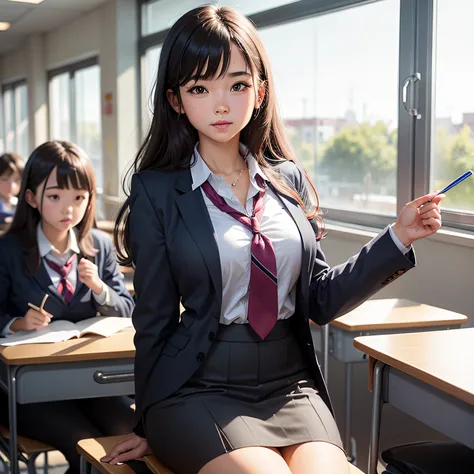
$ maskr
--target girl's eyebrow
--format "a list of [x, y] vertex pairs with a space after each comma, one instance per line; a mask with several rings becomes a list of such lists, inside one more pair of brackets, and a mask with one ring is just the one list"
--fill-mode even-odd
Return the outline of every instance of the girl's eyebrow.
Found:
[[[233, 72], [228, 72], [227, 71], [226, 76], [234, 77], [241, 76], [246, 76], [250, 77], [253, 75], [247, 71], [237, 71]], [[202, 76], [195, 75], [190, 78], [188, 82], [196, 82], [200, 80], [204, 80]]]
[[231, 77], [241, 76], [243, 75], [247, 76], [251, 76], [251, 74], [249, 72], [245, 71], [237, 71], [235, 72], [228, 72], [227, 75]]

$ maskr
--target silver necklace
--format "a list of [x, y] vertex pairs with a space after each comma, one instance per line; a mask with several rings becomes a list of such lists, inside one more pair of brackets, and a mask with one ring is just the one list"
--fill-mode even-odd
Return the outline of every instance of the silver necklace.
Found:
[[239, 174], [235, 181], [230, 184], [232, 185], [230, 186], [235, 187], [238, 181], [242, 175], [242, 174], [247, 168], [247, 166], [246, 165], [243, 169], [239, 170]]

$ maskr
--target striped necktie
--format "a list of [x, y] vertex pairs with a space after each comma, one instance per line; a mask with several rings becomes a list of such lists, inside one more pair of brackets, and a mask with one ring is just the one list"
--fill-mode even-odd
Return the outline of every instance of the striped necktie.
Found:
[[71, 302], [75, 291], [72, 285], [67, 278], [72, 269], [74, 261], [77, 261], [77, 255], [74, 253], [67, 261], [63, 266], [61, 266], [54, 262], [45, 258], [47, 265], [54, 271], [59, 274], [61, 279], [58, 285], [57, 289], [59, 293], [63, 296], [65, 301], [67, 304]]
[[[274, 249], [270, 239], [261, 233], [260, 224], [264, 208], [264, 191], [260, 191], [254, 198], [254, 214], [250, 217], [231, 207], [226, 202], [207, 181], [202, 185], [202, 189], [210, 200], [217, 208], [233, 217], [253, 233], [253, 237], [251, 245], [251, 268], [249, 290], [248, 321], [250, 325], [262, 340], [271, 332], [278, 319], [278, 293], [276, 259]], [[257, 181], [260, 186], [264, 185], [263, 180], [257, 175]]]

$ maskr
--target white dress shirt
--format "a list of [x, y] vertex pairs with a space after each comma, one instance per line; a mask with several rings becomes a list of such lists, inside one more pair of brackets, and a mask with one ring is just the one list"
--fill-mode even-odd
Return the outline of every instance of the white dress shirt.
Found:
[[[221, 324], [240, 323], [247, 323], [248, 301], [251, 264], [251, 244], [253, 235], [251, 231], [230, 215], [220, 210], [213, 204], [202, 190], [203, 197], [209, 213], [214, 230], [220, 257], [223, 290], [220, 320]], [[284, 205], [269, 187], [265, 192], [264, 209], [261, 220], [261, 232], [271, 240], [275, 251], [278, 283], [278, 320], [285, 319], [293, 315], [295, 309], [296, 285], [300, 273], [302, 256], [301, 236], [295, 223]], [[261, 190], [256, 180], [257, 174], [266, 179], [255, 158], [241, 144], [241, 154], [246, 157], [250, 180], [245, 208], [241, 203], [223, 177], [213, 174], [199, 153], [196, 145], [194, 150], [195, 160], [191, 167], [192, 189], [195, 190], [207, 181], [226, 202], [231, 207], [249, 216], [253, 214], [253, 198]], [[390, 235], [403, 254], [409, 251], [389, 228]]]
[[[47, 238], [43, 231], [40, 223], [37, 228], [37, 240], [40, 258], [43, 260], [43, 263], [54, 287], [57, 288], [61, 280], [60, 275], [49, 266], [43, 259], [47, 259], [61, 266], [65, 265], [68, 260], [75, 253], [79, 256], [80, 252], [75, 229], [70, 229], [68, 239], [67, 250], [63, 253], [59, 252]], [[78, 260], [74, 259], [71, 270], [67, 277], [67, 280], [75, 290], [77, 285], [78, 276], [77, 272]], [[96, 294], [92, 292], [93, 297], [99, 305], [105, 305], [108, 299], [108, 287], [104, 284], [100, 294]], [[15, 317], [3, 328], [2, 335], [6, 335], [14, 333], [10, 329], [11, 323], [19, 318]]]

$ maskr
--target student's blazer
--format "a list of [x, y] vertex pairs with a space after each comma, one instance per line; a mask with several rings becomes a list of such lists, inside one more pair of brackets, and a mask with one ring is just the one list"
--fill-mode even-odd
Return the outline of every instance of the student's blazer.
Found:
[[111, 239], [101, 231], [93, 229], [92, 234], [95, 248], [99, 251], [93, 260], [98, 268], [98, 275], [104, 283], [109, 286], [110, 300], [108, 305], [99, 305], [95, 300], [90, 289], [78, 280], [76, 288], [72, 301], [67, 304], [52, 283], [43, 261], [36, 273], [32, 276], [28, 274], [25, 263], [24, 254], [18, 238], [12, 234], [0, 238], [0, 332], [12, 318], [24, 316], [28, 310], [28, 302], [39, 306], [45, 294], [49, 294], [44, 309], [53, 315], [53, 321], [60, 320], [66, 320], [76, 322], [93, 317], [98, 313], [105, 316], [115, 316], [130, 317], [134, 307], [134, 302], [124, 285]]
[[[222, 283], [219, 253], [212, 224], [200, 188], [193, 191], [190, 169], [168, 173], [151, 169], [133, 175], [130, 204], [131, 208], [129, 227], [132, 257], [135, 264], [134, 283], [136, 302], [133, 318], [136, 334], [135, 384], [137, 406], [135, 432], [144, 437], [142, 418], [144, 411], [153, 404], [169, 396], [187, 381], [205, 359], [219, 331], [219, 321], [222, 299]], [[295, 221], [301, 236], [302, 261], [297, 290], [295, 314], [291, 317], [297, 339], [305, 355], [317, 388], [322, 398], [332, 410], [330, 401], [313, 346], [309, 323], [310, 319], [319, 325], [323, 325], [353, 309], [416, 264], [413, 250], [403, 255], [393, 241], [387, 229], [362, 248], [360, 252], [345, 263], [330, 269], [316, 239], [317, 225], [308, 220], [297, 202], [273, 189]], [[308, 199], [305, 177], [296, 165], [288, 161], [275, 167], [293, 188], [299, 191], [304, 200]], [[180, 299], [184, 308], [180, 318]]]

